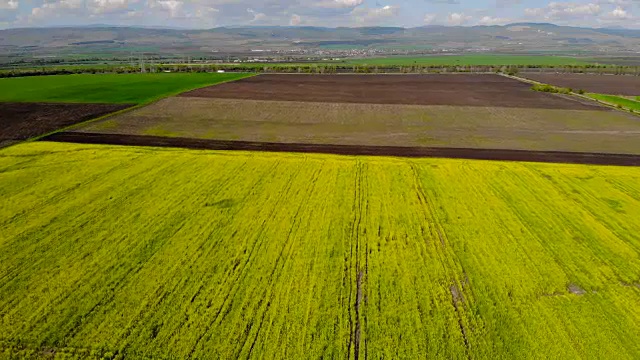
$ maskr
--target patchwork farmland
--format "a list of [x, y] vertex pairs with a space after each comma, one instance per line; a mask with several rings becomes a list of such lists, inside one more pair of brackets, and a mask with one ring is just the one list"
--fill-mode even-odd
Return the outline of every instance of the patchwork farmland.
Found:
[[223, 148], [219, 141], [283, 144], [282, 150], [297, 150], [286, 144], [318, 145], [315, 150], [323, 152], [346, 153], [319, 145], [352, 146], [379, 146], [382, 155], [403, 155], [403, 151], [389, 151], [388, 147], [518, 150], [640, 155], [640, 122], [636, 116], [613, 110], [587, 100], [531, 91], [529, 84], [496, 75], [371, 75], [367, 76], [347, 75], [322, 76], [302, 75], [261, 75], [237, 81], [191, 91], [124, 114], [78, 128], [75, 132], [92, 134], [83, 141], [80, 133], [53, 138], [86, 142], [112, 142], [113, 136], [101, 138], [98, 134], [128, 136], [132, 144], [139, 140], [141, 145], [164, 145], [162, 138], [177, 138], [173, 145], [198, 146], [204, 142], [194, 142], [187, 139], [211, 140], [211, 148]]
[[[584, 99], [530, 91], [530, 85], [497, 75], [351, 76], [262, 75], [158, 99], [176, 92], [145, 93], [141, 107], [80, 125], [37, 141], [0, 148], [0, 354], [8, 358], [184, 359], [413, 358], [603, 358], [632, 359], [640, 357], [640, 176], [640, 118]], [[559, 163], [474, 160], [495, 158]]]
[[94, 75], [48, 76], [0, 79], [0, 143], [0, 147], [6, 146], [62, 129], [66, 127], [97, 118], [140, 104], [145, 104], [166, 96], [189, 90], [194, 88], [237, 79], [248, 76], [248, 74], [122, 74], [118, 75]]

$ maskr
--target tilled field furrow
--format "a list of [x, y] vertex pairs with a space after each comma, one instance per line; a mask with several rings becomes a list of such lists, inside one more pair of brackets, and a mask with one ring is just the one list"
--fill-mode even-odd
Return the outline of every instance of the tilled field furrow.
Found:
[[[492, 74], [473, 74], [443, 75], [439, 74], [419, 75], [325, 75], [321, 76], [307, 75], [272, 75], [268, 74], [248, 78], [233, 82], [194, 90], [181, 94], [182, 97], [200, 97], [204, 98], [306, 101], [337, 103], [451, 105], [520, 107], [530, 107], [533, 103], [542, 108], [561, 109], [589, 108], [590, 106], [563, 100], [550, 94], [531, 92], [528, 84], [505, 77]], [[482, 84], [482, 91], [478, 91], [478, 83]]]

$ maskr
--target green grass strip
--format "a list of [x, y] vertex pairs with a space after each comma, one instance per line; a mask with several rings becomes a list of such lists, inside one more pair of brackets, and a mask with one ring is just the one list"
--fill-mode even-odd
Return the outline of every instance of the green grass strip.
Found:
[[588, 96], [594, 99], [604, 102], [609, 103], [615, 106], [624, 108], [626, 109], [640, 112], [640, 101], [636, 101], [631, 99], [624, 98], [619, 96], [602, 94], [589, 93]]

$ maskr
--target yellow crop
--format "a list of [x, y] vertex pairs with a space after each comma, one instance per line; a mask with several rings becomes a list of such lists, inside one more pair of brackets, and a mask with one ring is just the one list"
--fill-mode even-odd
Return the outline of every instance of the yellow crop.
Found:
[[438, 358], [445, 359], [606, 358], [640, 358], [640, 168], [431, 159], [409, 159], [202, 151], [43, 143], [20, 144], [0, 152], [0, 357], [45, 357], [52, 354], [74, 358], [259, 358], [272, 359], [339, 358]]

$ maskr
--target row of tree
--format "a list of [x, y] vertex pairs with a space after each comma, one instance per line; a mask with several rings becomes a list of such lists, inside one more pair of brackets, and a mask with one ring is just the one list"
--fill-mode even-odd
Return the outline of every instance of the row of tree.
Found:
[[539, 66], [533, 65], [511, 65], [507, 66], [489, 65], [458, 65], [454, 66], [420, 65], [407, 66], [401, 65], [370, 66], [366, 65], [330, 64], [289, 65], [285, 64], [217, 64], [195, 65], [171, 64], [148, 64], [144, 66], [119, 65], [109, 66], [93, 66], [48, 67], [25, 69], [17, 69], [0, 71], [0, 77], [9, 77], [76, 74], [85, 73], [124, 73], [151, 72], [216, 72], [220, 71], [237, 72], [327, 74], [340, 73], [457, 73], [461, 72], [472, 73], [505, 73], [514, 75], [520, 72], [548, 72], [571, 73], [622, 74], [640, 76], [640, 66], [596, 65]]

